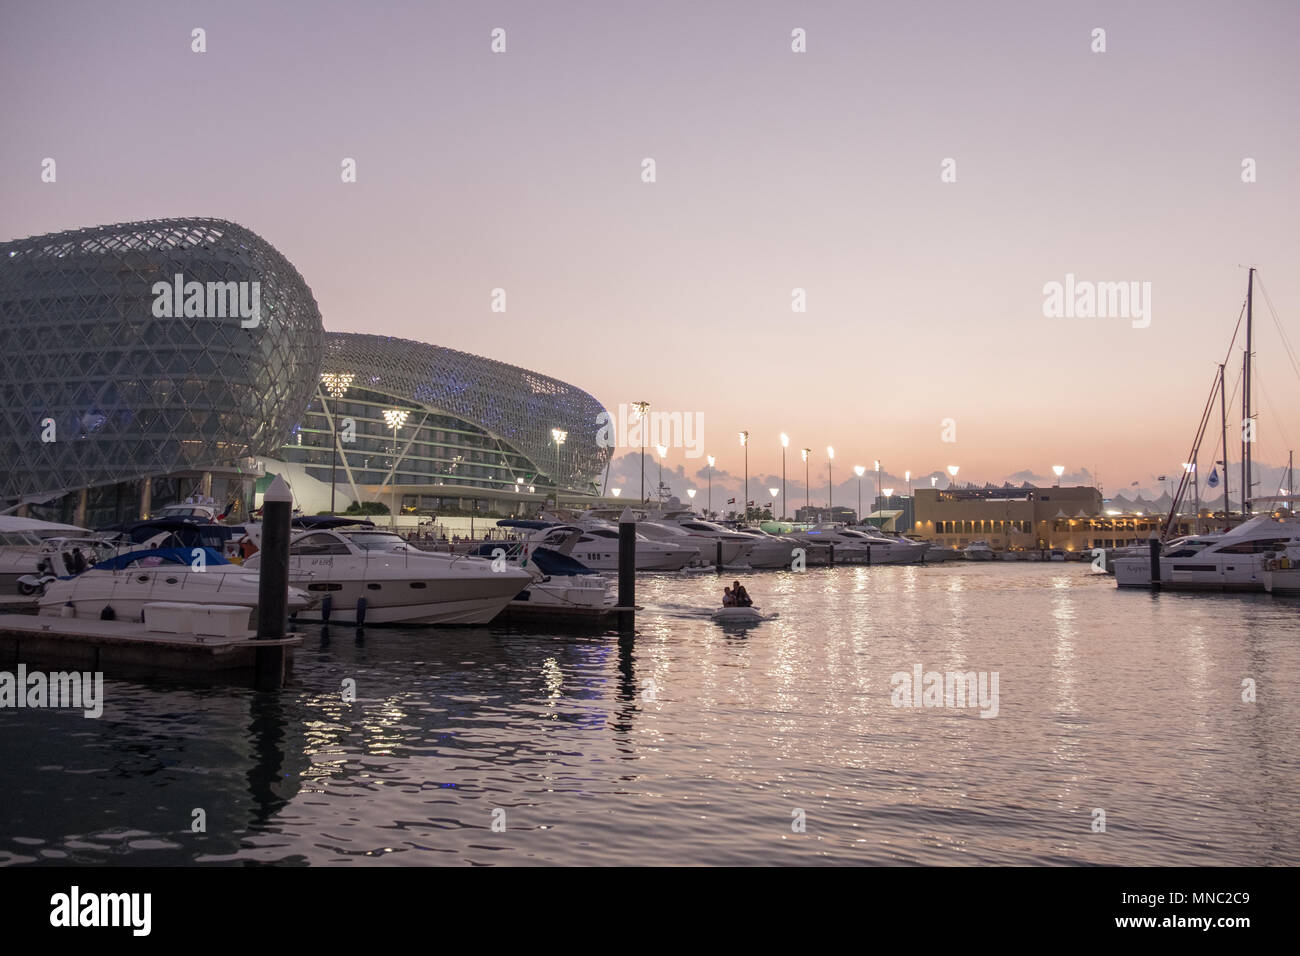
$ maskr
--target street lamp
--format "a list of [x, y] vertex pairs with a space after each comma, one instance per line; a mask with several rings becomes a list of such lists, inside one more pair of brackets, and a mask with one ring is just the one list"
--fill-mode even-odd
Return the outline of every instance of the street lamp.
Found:
[[567, 439], [567, 431], [557, 428], [552, 428], [551, 433], [552, 438], [556, 446], [556, 466], [554, 479], [555, 489], [555, 507], [558, 509], [560, 505], [559, 499], [560, 489], [560, 455], [561, 447]]
[[810, 511], [810, 469], [809, 460], [812, 449], [804, 447], [801, 451], [803, 460], [805, 464], [806, 511]]
[[387, 424], [393, 431], [393, 452], [392, 495], [393, 505], [390, 517], [391, 525], [395, 530], [397, 472], [397, 454], [396, 449], [398, 429], [404, 425], [409, 415], [409, 411], [405, 410], [384, 409], [383, 414]]
[[662, 505], [663, 498], [664, 486], [662, 479], [662, 462], [667, 453], [668, 449], [666, 445], [658, 444], [656, 447], [659, 459], [658, 466], [658, 482], [657, 497]]
[[905, 480], [907, 484], [907, 494], [910, 499], [912, 493], [911, 488], [911, 484], [910, 471], [905, 471]]
[[834, 520], [833, 509], [833, 470], [834, 448], [831, 446], [827, 446], [828, 462], [828, 509], [830, 512], [830, 520]]
[[933, 488], [937, 485], [938, 475], [931, 475], [930, 479], [932, 487]]
[[[350, 373], [321, 373], [320, 378], [322, 385], [336, 403], [343, 398], [349, 389], [354, 376]], [[336, 414], [330, 414], [329, 418], [332, 428], [331, 498], [331, 514], [335, 514], [335, 481], [339, 442], [338, 438]]]
[[[881, 490], [881, 464], [879, 459], [874, 460], [874, 468], [876, 472], [877, 482], [877, 501], [879, 501]], [[879, 510], [879, 504], [877, 504], [877, 510]]]
[[950, 476], [950, 482], [949, 487], [953, 486], [956, 477], [959, 471], [960, 466], [954, 465], [947, 466], [947, 470]]
[[786, 494], [786, 450], [789, 445], [789, 437], [786, 433], [781, 433], [780, 438], [782, 446], [782, 483], [781, 487], [782, 507], [782, 520], [785, 520], [788, 513]]
[[644, 493], [644, 465], [646, 442], [646, 437], [644, 421], [650, 407], [650, 403], [642, 401], [632, 403], [631, 407], [635, 415], [635, 421], [640, 423], [641, 451], [641, 498], [643, 505], [646, 501]]
[[1057, 478], [1055, 484], [1058, 488], [1060, 485], [1060, 479], [1064, 472], [1066, 466], [1060, 465], [1053, 465], [1052, 470]]
[[744, 449], [744, 508], [745, 520], [748, 521], [748, 468], [747, 461], [749, 432], [743, 430], [739, 432], [739, 440], [741, 445]]
[[711, 493], [712, 471], [716, 461], [715, 456], [709, 455], [706, 459], [708, 467], [708, 497], [707, 512], [712, 513], [711, 500]]
[[692, 489], [687, 489], [688, 496], [691, 500], [692, 508], [693, 511], [693, 502], [695, 497], [697, 493], [696, 489], [691, 488]]
[[861, 512], [862, 478], [865, 473], [865, 466], [857, 465], [853, 469], [858, 479], [858, 520], [860, 524], [864, 520]]
[[611, 494], [616, 498], [620, 496], [622, 489], [618, 487], [611, 489]]
[[774, 512], [773, 519], [775, 521], [775, 500], [777, 493], [781, 490], [778, 488], [768, 488], [769, 492], [771, 495], [773, 500], [772, 505], [772, 511]]

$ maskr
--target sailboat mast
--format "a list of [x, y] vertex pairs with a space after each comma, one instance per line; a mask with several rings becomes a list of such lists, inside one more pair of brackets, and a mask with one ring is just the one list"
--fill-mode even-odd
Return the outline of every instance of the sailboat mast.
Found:
[[1242, 464], [1242, 507], [1243, 517], [1251, 512], [1251, 444], [1254, 437], [1251, 400], [1251, 364], [1253, 321], [1253, 274], [1255, 270], [1251, 266], [1248, 276], [1248, 289], [1246, 319], [1246, 343], [1243, 358], [1243, 381]]
[[1226, 436], [1227, 432], [1226, 425], [1225, 365], [1221, 363], [1219, 367], [1219, 381], [1221, 412], [1221, 427], [1222, 433], [1221, 437], [1224, 469], [1223, 476], [1224, 515], [1225, 529], [1228, 525], [1230, 510], [1228, 472], [1228, 460]]

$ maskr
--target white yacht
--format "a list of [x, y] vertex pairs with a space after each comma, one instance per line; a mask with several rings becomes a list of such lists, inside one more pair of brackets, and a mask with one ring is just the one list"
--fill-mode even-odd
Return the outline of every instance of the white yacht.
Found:
[[750, 556], [758, 541], [753, 535], [733, 530], [691, 514], [680, 514], [673, 519], [689, 536], [702, 555], [705, 565], [717, 565], [720, 545], [721, 562], [723, 567], [741, 569], [751, 567]]
[[[1270, 515], [1259, 515], [1204, 544], [1201, 536], [1179, 539], [1166, 546], [1159, 559], [1161, 588], [1173, 589], [1236, 590], [1263, 591], [1266, 562], [1280, 552], [1300, 543], [1300, 521], [1280, 520]], [[1113, 562], [1118, 587], [1151, 587], [1151, 562], [1149, 556], [1119, 557]]]
[[[575, 527], [555, 548], [537, 546], [527, 542], [510, 544], [506, 558], [511, 567], [518, 567], [531, 575], [532, 582], [511, 600], [502, 615], [503, 619], [538, 619], [597, 623], [605, 620], [615, 612], [617, 601], [610, 579], [587, 567], [572, 557], [571, 552], [582, 536], [582, 530]], [[486, 542], [477, 549], [480, 556], [490, 557], [501, 544]]]
[[1278, 552], [1264, 562], [1263, 580], [1266, 591], [1276, 595], [1293, 596], [1300, 595], [1300, 546], [1290, 546]]
[[892, 564], [899, 563], [920, 563], [930, 547], [926, 544], [914, 541], [897, 534], [886, 532], [871, 524], [864, 524], [845, 529], [850, 533], [863, 535], [873, 547], [872, 563]]
[[[143, 621], [144, 605], [161, 602], [179, 602], [193, 604], [246, 606], [251, 610], [256, 607], [259, 597], [258, 575], [226, 562], [219, 553], [211, 549], [168, 548], [138, 550], [107, 558], [82, 573], [49, 582], [39, 600], [39, 613], [48, 616], [70, 616], [81, 618]], [[306, 610], [315, 599], [292, 586], [289, 590], [288, 606], [290, 614]], [[203, 559], [198, 561], [195, 550], [203, 550]]]
[[698, 540], [687, 531], [675, 523], [671, 522], [638, 518], [636, 526], [639, 534], [651, 540], [665, 542], [695, 551], [695, 553], [688, 566], [702, 566], [713, 563], [712, 553], [706, 557]]
[[[55, 542], [46, 539], [63, 538], [70, 534], [81, 535], [91, 534], [86, 529], [75, 526], [7, 515], [0, 515], [0, 591], [11, 593], [17, 591], [19, 579], [37, 573], [39, 565], [59, 549]], [[57, 573], [64, 573], [63, 568], [57, 567]]]
[[[523, 531], [531, 544], [557, 549], [577, 529], [581, 535], [569, 554], [589, 569], [605, 571], [617, 571], [619, 556], [618, 526], [597, 519], [587, 518], [581, 523], [559, 523], [543, 520], [509, 519], [498, 522], [498, 527]], [[639, 533], [636, 538], [636, 571], [674, 571], [687, 567], [698, 554], [694, 547], [684, 547], [665, 541], [654, 541]]]
[[987, 561], [993, 560], [997, 556], [987, 541], [980, 540], [971, 542], [961, 551], [966, 560]]
[[[794, 532], [792, 536], [802, 545], [818, 549], [817, 558], [819, 562], [827, 562], [857, 564], [871, 564], [872, 554], [871, 545], [866, 536], [859, 533], [848, 532], [839, 524], [823, 523], [806, 530]], [[810, 551], [810, 564], [813, 556]]]
[[[300, 614], [301, 619], [373, 624], [480, 624], [489, 622], [534, 580], [530, 574], [514, 566], [494, 570], [492, 562], [482, 558], [421, 551], [394, 533], [364, 526], [356, 529], [340, 526], [307, 531], [291, 538], [289, 550], [290, 583], [320, 599], [319, 605]], [[259, 568], [260, 552], [244, 561], [244, 568]]]
[[775, 569], [788, 567], [791, 563], [794, 549], [799, 546], [799, 542], [788, 536], [775, 534], [750, 526], [737, 528], [738, 533], [749, 534], [755, 539], [753, 549], [749, 552], [748, 564], [755, 569]]

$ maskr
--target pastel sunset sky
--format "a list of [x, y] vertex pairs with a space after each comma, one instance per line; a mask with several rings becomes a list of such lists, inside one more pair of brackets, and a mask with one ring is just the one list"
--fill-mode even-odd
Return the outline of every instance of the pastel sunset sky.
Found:
[[[742, 470], [737, 430], [751, 431], [750, 475], [780, 474], [780, 431], [792, 436], [791, 478], [801, 445], [815, 448], [814, 500], [825, 499], [825, 446], [836, 446], [836, 485], [878, 457], [891, 475], [922, 475], [955, 463], [973, 481], [1050, 475], [1051, 464], [1066, 464], [1066, 481], [1101, 479], [1108, 493], [1156, 485], [1182, 461], [1245, 298], [1247, 265], [1257, 266], [1256, 327], [1260, 462], [1281, 466], [1299, 433], [1300, 373], [1282, 342], [1268, 300], [1293, 338], [1300, 309], [1300, 56], [1300, 3], [912, 3], [127, 3], [5, 3], [0, 15], [4, 134], [0, 139], [0, 240], [95, 224], [173, 216], [214, 216], [244, 223], [281, 250], [305, 275], [330, 330], [390, 333], [489, 356], [574, 382], [611, 408], [632, 401], [703, 416], [705, 447], [731, 475]], [[1077, 280], [1151, 283], [1150, 320], [1044, 317], [1044, 284]], [[680, 494], [704, 462], [669, 453]], [[57, 159], [57, 183], [41, 182], [42, 158]], [[191, 52], [192, 28], [206, 29], [207, 53]], [[357, 183], [340, 181], [343, 158], [356, 159]], [[1240, 346], [1228, 356], [1230, 389], [1241, 368]], [[807, 53], [791, 52], [793, 29], [806, 30]], [[494, 288], [506, 289], [507, 311], [490, 311]], [[489, 49], [495, 27], [506, 30], [506, 53]], [[793, 289], [806, 289], [807, 312], [792, 312]], [[940, 181], [944, 159], [955, 159], [956, 182]], [[656, 182], [642, 182], [643, 159], [655, 160]], [[1093, 29], [1105, 29], [1106, 52], [1093, 52]], [[1257, 182], [1242, 182], [1244, 159], [1254, 159]], [[943, 442], [943, 420], [954, 420], [956, 442]]]

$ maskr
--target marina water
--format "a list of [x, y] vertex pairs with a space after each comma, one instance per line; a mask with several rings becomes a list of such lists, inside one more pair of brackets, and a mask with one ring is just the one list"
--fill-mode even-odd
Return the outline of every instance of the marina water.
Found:
[[[0, 863], [416, 865], [675, 864], [1300, 864], [1300, 745], [1293, 730], [1300, 721], [1300, 619], [1296, 602], [1264, 595], [1157, 594], [1121, 591], [1087, 565], [952, 562], [939, 566], [836, 567], [743, 576], [758, 606], [780, 616], [748, 630], [724, 629], [706, 616], [735, 574], [640, 575], [635, 639], [620, 641], [615, 633], [551, 634], [513, 627], [369, 629], [307, 627], [290, 688], [266, 695], [235, 687], [106, 680], [102, 718], [55, 710], [0, 710], [0, 764], [7, 822]], [[974, 705], [898, 706], [897, 679], [919, 672], [997, 674], [996, 717]]]

